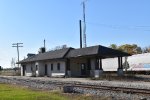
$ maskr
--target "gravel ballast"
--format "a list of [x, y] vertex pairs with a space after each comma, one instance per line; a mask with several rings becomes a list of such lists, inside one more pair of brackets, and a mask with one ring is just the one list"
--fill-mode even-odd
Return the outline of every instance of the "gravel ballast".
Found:
[[[108, 81], [92, 80], [84, 78], [59, 78], [41, 77], [32, 77], [10, 76], [0, 76], [0, 83], [5, 83], [21, 85], [26, 87], [34, 89], [51, 90], [63, 90], [65, 86], [66, 88], [68, 84], [71, 84], [73, 86], [75, 84], [95, 85], [98, 86], [112, 86], [133, 88], [144, 89], [150, 89], [150, 82], [128, 82], [112, 81]], [[89, 94], [101, 96], [112, 97], [112, 100], [141, 100], [142, 98], [146, 98], [146, 100], [150, 100], [150, 96], [138, 95], [133, 94], [129, 93], [130, 94], [120, 92], [116, 92], [108, 90], [100, 90], [88, 89], [76, 87], [72, 87], [71, 92], [79, 93], [84, 94]], [[59, 86], [55, 84], [60, 84], [61, 83], [64, 85]]]

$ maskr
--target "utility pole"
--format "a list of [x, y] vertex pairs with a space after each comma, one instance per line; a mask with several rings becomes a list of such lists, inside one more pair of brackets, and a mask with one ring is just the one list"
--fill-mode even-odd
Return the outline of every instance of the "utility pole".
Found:
[[80, 48], [82, 48], [82, 25], [81, 20], [79, 20], [79, 24], [80, 32]]
[[[18, 58], [18, 62], [19, 62], [19, 47], [24, 47], [20, 45], [24, 44], [22, 43], [14, 43], [13, 42], [12, 47], [16, 47], [17, 49]], [[18, 63], [18, 68], [19, 68], [19, 64]]]

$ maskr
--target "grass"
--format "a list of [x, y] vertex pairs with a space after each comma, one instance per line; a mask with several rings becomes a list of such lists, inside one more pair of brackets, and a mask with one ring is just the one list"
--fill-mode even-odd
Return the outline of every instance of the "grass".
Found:
[[0, 84], [0, 100], [112, 100], [111, 97], [105, 97], [93, 96], [88, 94], [84, 95], [86, 94], [72, 94], [68, 93], [68, 94], [60, 92], [61, 91], [50, 91], [36, 90], [32, 90], [22, 86], [7, 84]]
[[[96, 96], [88, 94], [83, 94], [85, 95], [81, 94], [68, 94], [68, 96], [69, 100], [112, 100], [112, 97], [108, 97], [102, 96], [104, 97], [100, 96], [102, 97], [99, 96]], [[65, 95], [66, 97], [66, 94]]]
[[4, 84], [0, 84], [0, 100], [67, 100], [68, 98], [64, 96], [63, 96], [58, 92], [43, 91], [35, 90], [28, 89], [24, 87], [13, 85]]

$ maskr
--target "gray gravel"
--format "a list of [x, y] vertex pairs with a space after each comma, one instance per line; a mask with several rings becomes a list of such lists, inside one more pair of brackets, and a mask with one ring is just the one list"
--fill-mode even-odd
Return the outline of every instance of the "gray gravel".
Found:
[[[106, 81], [94, 80], [94, 81], [84, 78], [58, 78], [40, 77], [24, 77], [18, 76], [20, 77], [12, 76], [0, 76], [0, 83], [7, 83], [21, 85], [30, 88], [36, 89], [51, 90], [62, 90], [64, 86], [67, 86], [67, 83], [76, 84], [81, 83], [86, 85], [87, 84], [101, 86], [111, 86], [128, 87], [133, 88], [146, 89], [150, 89], [150, 82], [129, 82], [111, 81]], [[147, 98], [145, 99], [150, 100], [150, 96], [137, 95], [129, 94], [118, 92], [108, 91], [108, 90], [103, 91], [99, 90], [87, 89], [82, 88], [72, 87], [72, 92], [86, 94], [91, 94], [101, 96], [112, 97], [113, 99], [111, 100], [140, 100], [142, 98]], [[55, 85], [58, 83], [62, 83], [65, 85], [59, 86]]]

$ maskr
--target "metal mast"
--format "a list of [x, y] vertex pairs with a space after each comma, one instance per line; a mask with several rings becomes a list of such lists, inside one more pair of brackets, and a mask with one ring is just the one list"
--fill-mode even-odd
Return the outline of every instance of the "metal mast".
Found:
[[[18, 59], [18, 63], [19, 61], [19, 47], [24, 47], [20, 45], [24, 43], [14, 43], [13, 42], [12, 47], [16, 47], [17, 49]], [[19, 68], [19, 63], [18, 66]]]
[[84, 0], [82, 3], [83, 7], [83, 22], [84, 22], [83, 26], [84, 24], [83, 29], [83, 42], [85, 48], [87, 46], [86, 41], [86, 24], [85, 19], [86, 21], [85, 16], [85, 2], [88, 0]]

